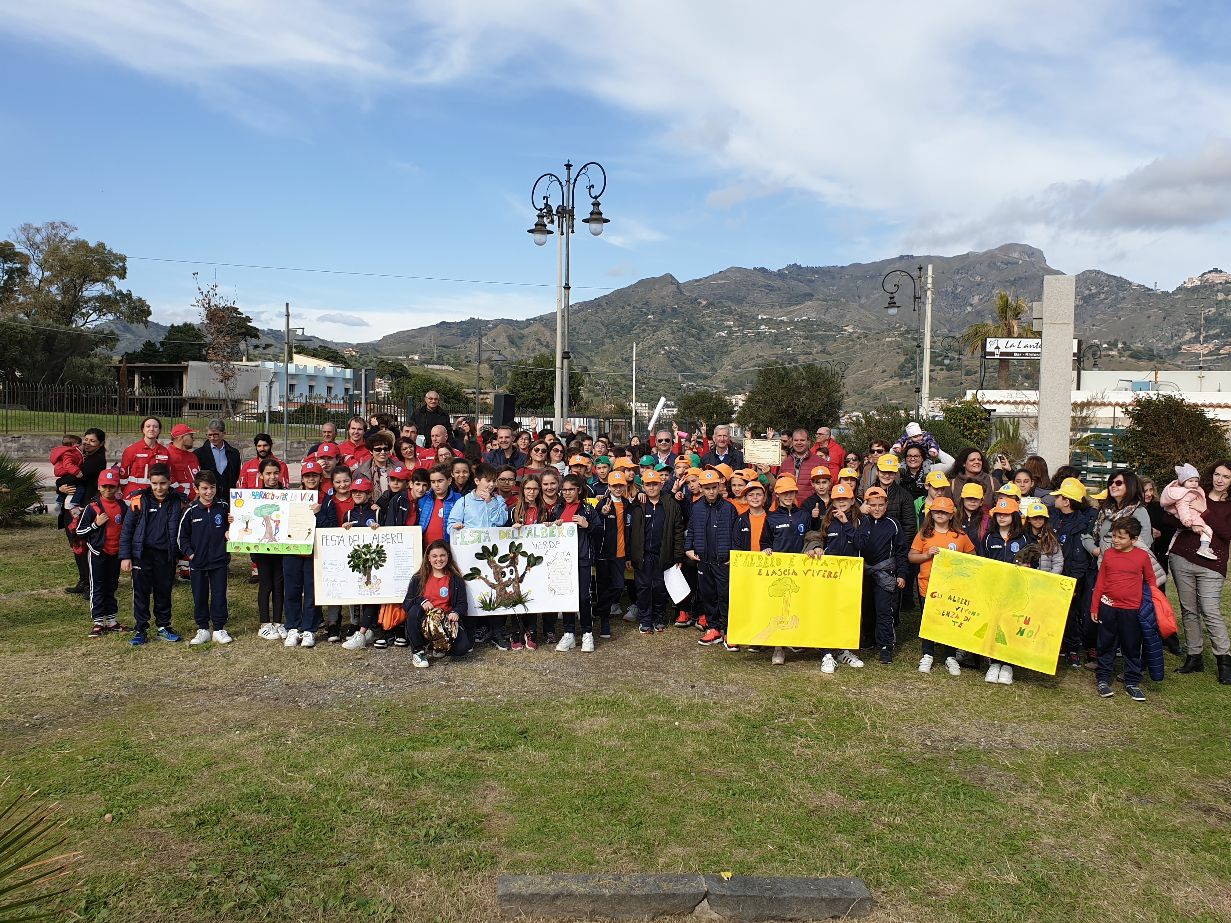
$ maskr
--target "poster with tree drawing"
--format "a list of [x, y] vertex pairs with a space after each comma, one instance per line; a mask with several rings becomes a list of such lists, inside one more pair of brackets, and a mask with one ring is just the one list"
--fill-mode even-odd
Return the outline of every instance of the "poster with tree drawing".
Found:
[[450, 540], [456, 562], [466, 584], [470, 611], [476, 615], [577, 611], [578, 600], [577, 531], [573, 523], [555, 526], [531, 526], [516, 528], [465, 529], [452, 533]]

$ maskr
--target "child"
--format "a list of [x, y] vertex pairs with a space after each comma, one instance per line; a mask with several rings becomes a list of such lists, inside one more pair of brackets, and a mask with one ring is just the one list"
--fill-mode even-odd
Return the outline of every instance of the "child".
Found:
[[198, 630], [188, 644], [201, 645], [212, 640], [220, 644], [230, 644], [233, 639], [224, 628], [228, 619], [227, 594], [227, 572], [230, 556], [226, 549], [226, 536], [229, 517], [229, 503], [217, 499], [217, 478], [211, 471], [199, 471], [195, 480], [198, 499], [189, 505], [182, 516], [178, 536], [178, 545], [181, 555], [189, 561], [195, 621]]
[[[929, 432], [924, 431], [918, 422], [912, 421], [907, 424], [904, 432], [888, 451], [894, 455], [901, 457], [908, 446], [917, 445], [923, 449], [927, 457], [944, 463], [941, 457], [942, 453], [939, 444], [933, 435]], [[952, 465], [952, 459], [946, 463]]]
[[772, 548], [771, 536], [766, 526], [767, 511], [765, 506], [766, 494], [764, 486], [757, 480], [748, 484], [744, 492], [746, 510], [739, 515], [736, 523], [733, 550], [750, 551], [762, 551]]
[[[508, 523], [508, 508], [504, 499], [495, 493], [497, 473], [495, 468], [486, 464], [479, 464], [474, 471], [475, 488], [472, 492], [461, 497], [453, 504], [448, 516], [448, 526], [450, 534], [467, 527], [481, 529], [502, 527]], [[475, 644], [487, 639], [501, 651], [511, 651], [511, 644], [507, 636], [504, 616], [476, 616], [471, 617], [476, 620], [481, 618], [491, 623], [482, 630], [474, 632]]]
[[55, 448], [50, 452], [49, 460], [53, 467], [53, 474], [55, 478], [57, 508], [70, 510], [73, 506], [73, 492], [63, 493], [61, 487], [75, 487], [81, 475], [81, 467], [84, 462], [84, 454], [81, 449], [82, 438], [72, 434], [63, 436], [61, 446]]
[[1039, 546], [1040, 560], [1035, 569], [1059, 575], [1063, 573], [1064, 563], [1064, 555], [1057, 536], [1050, 523], [1050, 512], [1042, 502], [1030, 497], [1022, 507], [1022, 516], [1025, 524], [1024, 535], [1028, 543]]
[[808, 516], [810, 530], [817, 531], [828, 507], [832, 488], [832, 474], [828, 467], [818, 464], [811, 473], [810, 478], [813, 493], [802, 503], [802, 508]]
[[698, 643], [707, 646], [720, 644], [728, 651], [738, 651], [738, 647], [729, 643], [726, 638], [729, 595], [730, 552], [734, 542], [736, 513], [734, 507], [719, 495], [722, 484], [721, 473], [706, 469], [698, 478], [702, 498], [693, 504], [685, 537], [685, 555], [697, 564], [700, 602], [707, 628]]
[[1063, 558], [1062, 575], [1074, 577], [1077, 582], [1067, 618], [1063, 641], [1067, 662], [1072, 669], [1081, 667], [1084, 660], [1082, 652], [1093, 645], [1093, 632], [1089, 609], [1090, 589], [1092, 577], [1091, 558], [1081, 538], [1090, 532], [1096, 516], [1087, 501], [1087, 489], [1077, 478], [1065, 478], [1058, 490], [1051, 492], [1054, 502], [1054, 531], [1061, 546]]
[[593, 547], [602, 538], [603, 522], [594, 508], [583, 499], [584, 480], [574, 474], [564, 477], [561, 488], [562, 502], [559, 517], [559, 522], [576, 524], [578, 547], [578, 612], [563, 614], [563, 633], [555, 649], [559, 652], [566, 652], [577, 647], [576, 632], [579, 621], [582, 634], [581, 651], [589, 653], [595, 650], [593, 630], [593, 616], [589, 592], [591, 570], [593, 565]]
[[[976, 549], [966, 534], [953, 528], [956, 509], [952, 499], [946, 496], [938, 496], [932, 499], [921, 529], [914, 539], [907, 559], [919, 568], [917, 582], [921, 598], [927, 601], [927, 588], [934, 558], [942, 550], [950, 550], [974, 555]], [[922, 673], [930, 673], [934, 662], [936, 643], [928, 639], [921, 639], [922, 656], [917, 670]], [[951, 676], [960, 676], [960, 666], [952, 649], [945, 646], [945, 667]]]
[[[252, 558], [258, 574], [257, 604], [261, 625], [258, 631], [258, 637], [267, 640], [284, 641], [288, 633], [284, 623], [284, 589], [283, 554], [254, 554]], [[284, 489], [283, 464], [277, 458], [267, 455], [256, 468], [256, 487], [268, 490]]]
[[[1013, 564], [1018, 553], [1029, 543], [1023, 533], [1019, 501], [1014, 497], [1001, 492], [992, 511], [992, 526], [985, 536], [979, 550], [981, 556], [1007, 563]], [[1013, 669], [1011, 665], [992, 660], [985, 675], [985, 681], [990, 683], [1013, 684]]]
[[186, 497], [171, 490], [171, 474], [169, 466], [163, 463], [155, 463], [148, 470], [149, 485], [129, 499], [129, 512], [122, 525], [119, 549], [120, 569], [133, 575], [135, 631], [130, 641], [131, 646], [146, 644], [150, 618], [150, 603], [152, 594], [157, 636], [164, 641], [177, 642], [182, 638], [171, 629], [172, 607], [172, 590], [176, 573], [177, 547], [176, 540], [183, 511], [188, 502]]
[[[832, 489], [829, 506], [819, 525], [819, 529], [805, 534], [804, 552], [813, 557], [820, 557], [825, 554], [841, 556], [858, 557], [859, 553], [854, 541], [855, 532], [860, 523], [861, 517], [854, 491], [848, 484], [840, 484]], [[838, 662], [856, 668], [863, 668], [864, 662], [851, 650], [843, 650], [835, 654], [834, 649], [824, 649], [820, 669], [823, 674], [834, 674]], [[781, 648], [775, 648], [772, 662], [779, 666], [785, 662], [785, 651]]]
[[[528, 472], [521, 484], [517, 498], [511, 510], [511, 524], [516, 527], [534, 525], [546, 522], [546, 513], [542, 499], [543, 492], [541, 474], [533, 472]], [[527, 649], [533, 651], [538, 648], [538, 637], [535, 630], [536, 622], [536, 615], [531, 613], [517, 618], [521, 621], [520, 630], [515, 630], [510, 644], [514, 650]]]
[[1214, 530], [1203, 520], [1202, 515], [1207, 509], [1206, 495], [1201, 486], [1198, 472], [1193, 465], [1186, 463], [1175, 467], [1176, 479], [1163, 489], [1161, 499], [1162, 508], [1176, 517], [1186, 527], [1200, 536], [1199, 547], [1195, 553], [1199, 556], [1213, 560], [1217, 559], [1216, 553], [1211, 550], [1210, 544]]
[[[665, 478], [659, 470], [650, 470], [642, 475], [645, 500], [637, 505], [633, 513], [628, 554], [634, 565], [636, 602], [640, 631], [642, 635], [665, 632], [667, 595], [664, 577], [665, 572], [683, 560], [684, 515], [675, 499], [663, 491]], [[749, 485], [749, 491], [758, 494], [763, 505], [764, 488], [754, 480]]]
[[785, 553], [803, 553], [804, 535], [809, 523], [809, 515], [796, 505], [798, 490], [796, 479], [790, 475], [781, 475], [773, 487], [777, 506], [766, 515], [766, 529], [769, 534], [770, 550]]
[[[315, 634], [317, 615], [314, 594], [314, 572], [312, 554], [284, 556], [282, 564], [284, 587], [285, 638], [283, 643], [286, 648], [300, 647], [311, 648], [315, 646]], [[307, 460], [301, 467], [301, 489], [317, 491], [318, 499], [312, 506], [317, 528], [325, 527], [322, 502], [326, 499], [321, 489], [322, 471], [320, 464], [314, 460]]]
[[982, 547], [983, 540], [990, 528], [990, 515], [984, 507], [984, 489], [979, 483], [969, 482], [962, 486], [957, 520], [958, 524], [977, 549]]
[[[352, 481], [350, 487], [353, 504], [344, 520], [340, 522], [340, 527], [348, 530], [357, 526], [366, 527], [375, 532], [379, 527], [379, 506], [371, 501], [372, 483], [367, 477], [359, 476]], [[378, 633], [377, 617], [380, 604], [362, 604], [351, 607], [352, 622], [357, 616], [359, 628], [341, 645], [348, 650], [360, 650], [369, 645], [381, 649], [389, 647], [383, 629]]]
[[1141, 532], [1141, 524], [1134, 516], [1117, 518], [1111, 525], [1111, 547], [1103, 555], [1094, 588], [1096, 611], [1091, 615], [1097, 626], [1098, 665], [1096, 675], [1098, 696], [1109, 699], [1114, 693], [1111, 684], [1114, 676], [1117, 648], [1123, 656], [1125, 692], [1136, 702], [1146, 701], [1139, 685], [1142, 675], [1142, 635], [1139, 619], [1143, 588], [1147, 591], [1157, 587], [1154, 571], [1147, 552], [1134, 544]]
[[[473, 645], [464, 622], [468, 605], [466, 589], [447, 542], [437, 539], [427, 547], [419, 570], [410, 582], [404, 604], [405, 614], [405, 640], [412, 650], [412, 665], [416, 668], [429, 668], [428, 634], [432, 645], [431, 653], [437, 656], [459, 657], [468, 653]], [[425, 634], [425, 622], [430, 632]]]
[[89, 593], [93, 626], [90, 633], [90, 637], [100, 637], [108, 632], [118, 632], [128, 630], [117, 623], [118, 605], [116, 594], [120, 569], [119, 548], [123, 522], [128, 513], [128, 505], [116, 496], [121, 482], [120, 469], [110, 468], [100, 473], [98, 481], [99, 496], [87, 504], [76, 524], [75, 535], [86, 542], [89, 568]]
[[908, 569], [906, 543], [902, 528], [892, 517], [887, 516], [887, 493], [882, 487], [874, 486], [865, 491], [864, 500], [868, 515], [862, 519], [855, 532], [854, 543], [865, 563], [865, 598], [870, 598], [875, 620], [874, 639], [879, 651], [879, 662], [887, 665], [892, 663], [896, 642], [896, 625], [900, 592], [905, 586]]
[[464, 496], [452, 488], [451, 469], [437, 465], [427, 472], [429, 490], [419, 499], [418, 521], [423, 531], [423, 542], [425, 547], [438, 540], [448, 541], [448, 521], [454, 504]]
[[629, 478], [623, 469], [616, 469], [607, 476], [606, 496], [598, 503], [597, 510], [603, 522], [601, 538], [596, 544], [595, 552], [596, 596], [595, 608], [600, 618], [599, 639], [611, 639], [611, 615], [619, 610], [620, 599], [624, 589], [629, 537], [636, 503], [625, 496]]
[[859, 472], [851, 468], [841, 468], [838, 473], [838, 485], [845, 484], [851, 488], [857, 499], [861, 496], [860, 485], [860, 476]]
[[[331, 481], [332, 487], [322, 506], [321, 520], [324, 528], [337, 528], [346, 521], [355, 503], [351, 493], [352, 481], [350, 469], [343, 465], [336, 465], [333, 470]], [[343, 640], [342, 607], [338, 605], [328, 605], [323, 607], [323, 615], [328, 643], [339, 643]]]

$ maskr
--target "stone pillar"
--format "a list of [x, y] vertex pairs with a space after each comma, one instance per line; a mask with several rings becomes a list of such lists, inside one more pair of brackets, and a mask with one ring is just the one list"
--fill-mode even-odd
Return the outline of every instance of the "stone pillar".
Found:
[[1071, 429], [1072, 385], [1072, 346], [1075, 316], [1075, 275], [1049, 275], [1044, 277], [1043, 289], [1038, 427], [1038, 453], [1047, 461], [1050, 471], [1068, 463]]

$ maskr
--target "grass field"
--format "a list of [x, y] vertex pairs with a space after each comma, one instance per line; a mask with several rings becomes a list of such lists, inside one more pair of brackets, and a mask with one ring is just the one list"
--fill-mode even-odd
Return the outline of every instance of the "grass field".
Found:
[[[1021, 671], [1013, 687], [985, 685], [981, 673], [918, 675], [918, 643], [908, 644], [897, 663], [823, 677], [811, 655], [771, 668], [767, 655], [698, 647], [693, 630], [643, 638], [623, 624], [595, 655], [482, 651], [463, 661], [413, 671], [406, 650], [348, 652], [324, 644], [308, 652], [257, 640], [254, 593], [238, 564], [232, 571], [233, 646], [198, 649], [158, 643], [132, 650], [123, 637], [89, 640], [86, 604], [60, 591], [75, 575], [63, 538], [48, 525], [0, 533], [0, 773], [61, 801], [73, 842], [87, 855], [76, 914], [94, 921], [462, 921], [494, 918], [494, 878], [502, 872], [631, 871], [863, 876], [879, 903], [874, 920], [1231, 921], [1231, 693], [1208, 672], [1145, 685], [1148, 703], [1097, 699], [1089, 671], [1067, 671], [1055, 679]], [[188, 591], [177, 587], [175, 627], [190, 629]], [[129, 613], [131, 591], [123, 589], [120, 612]]]

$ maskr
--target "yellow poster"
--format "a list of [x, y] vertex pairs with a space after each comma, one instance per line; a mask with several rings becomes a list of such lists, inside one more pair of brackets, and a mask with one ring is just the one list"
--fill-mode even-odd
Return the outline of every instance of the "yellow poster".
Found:
[[728, 639], [732, 644], [832, 648], [857, 648], [859, 643], [863, 564], [860, 558], [837, 556], [810, 557], [800, 554], [749, 552], [736, 551], [731, 553], [728, 631]]
[[985, 655], [995, 660], [1054, 675], [1075, 583], [1074, 579], [965, 554], [945, 550], [934, 558], [919, 637], [974, 653]]

